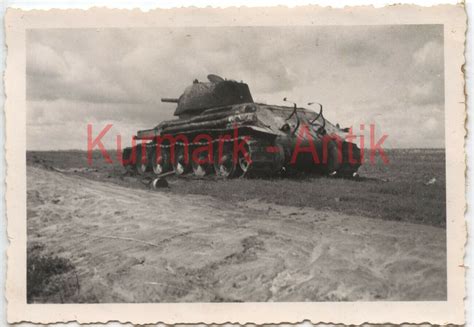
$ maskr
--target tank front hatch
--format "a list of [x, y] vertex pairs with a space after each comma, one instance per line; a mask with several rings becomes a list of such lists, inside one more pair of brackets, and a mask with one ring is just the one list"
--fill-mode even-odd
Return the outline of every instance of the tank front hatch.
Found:
[[[198, 114], [207, 109], [244, 103], [253, 103], [253, 101], [248, 85], [244, 83], [231, 80], [225, 80], [214, 75], [208, 75], [210, 82], [200, 82], [196, 81], [190, 86], [186, 88], [184, 92], [177, 101], [178, 104], [174, 116], [189, 116]], [[166, 99], [168, 103], [170, 99]]]

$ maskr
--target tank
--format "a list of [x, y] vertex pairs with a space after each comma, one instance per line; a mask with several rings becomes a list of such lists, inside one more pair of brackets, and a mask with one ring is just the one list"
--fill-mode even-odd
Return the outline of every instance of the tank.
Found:
[[333, 124], [324, 118], [322, 105], [318, 103], [308, 103], [306, 108], [301, 107], [285, 98], [287, 106], [258, 103], [254, 102], [248, 85], [242, 82], [224, 79], [216, 75], [209, 75], [206, 82], [195, 81], [177, 98], [162, 98], [162, 102], [176, 104], [175, 115], [176, 119], [163, 121], [153, 128], [136, 132], [134, 146], [124, 149], [122, 156], [122, 163], [128, 170], [142, 175], [149, 172], [158, 175], [173, 173], [180, 176], [190, 174], [201, 177], [211, 175], [227, 178], [243, 176], [267, 176], [297, 173], [320, 174], [332, 176], [355, 177], [361, 164], [361, 153], [356, 144], [348, 141], [347, 136], [350, 130]]

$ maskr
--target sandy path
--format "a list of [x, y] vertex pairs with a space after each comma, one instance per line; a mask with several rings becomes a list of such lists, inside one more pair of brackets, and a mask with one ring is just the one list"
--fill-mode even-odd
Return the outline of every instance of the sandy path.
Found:
[[[440, 300], [446, 298], [445, 243], [445, 230], [441, 228], [366, 218], [310, 209], [265, 204], [258, 201], [224, 204], [210, 197], [196, 195], [179, 197], [171, 193], [137, 190], [67, 175], [28, 166], [28, 242], [42, 242], [49, 252], [70, 258], [77, 267], [82, 293], [87, 301], [114, 302], [247, 301], [316, 301], [339, 300]], [[132, 241], [124, 238], [136, 239], [150, 244]]]

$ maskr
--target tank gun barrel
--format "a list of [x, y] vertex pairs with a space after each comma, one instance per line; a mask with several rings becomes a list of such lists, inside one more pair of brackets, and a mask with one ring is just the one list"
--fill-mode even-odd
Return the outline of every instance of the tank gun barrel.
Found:
[[163, 102], [170, 103], [178, 103], [179, 99], [177, 98], [161, 98], [162, 103]]

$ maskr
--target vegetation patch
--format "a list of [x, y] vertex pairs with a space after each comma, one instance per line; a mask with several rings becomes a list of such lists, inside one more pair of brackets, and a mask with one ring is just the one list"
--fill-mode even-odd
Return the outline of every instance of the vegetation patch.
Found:
[[28, 247], [27, 254], [27, 303], [41, 302], [58, 303], [71, 302], [72, 298], [76, 296], [80, 290], [79, 281], [75, 271], [75, 267], [69, 259], [43, 253], [44, 246], [40, 244], [36, 244]]

